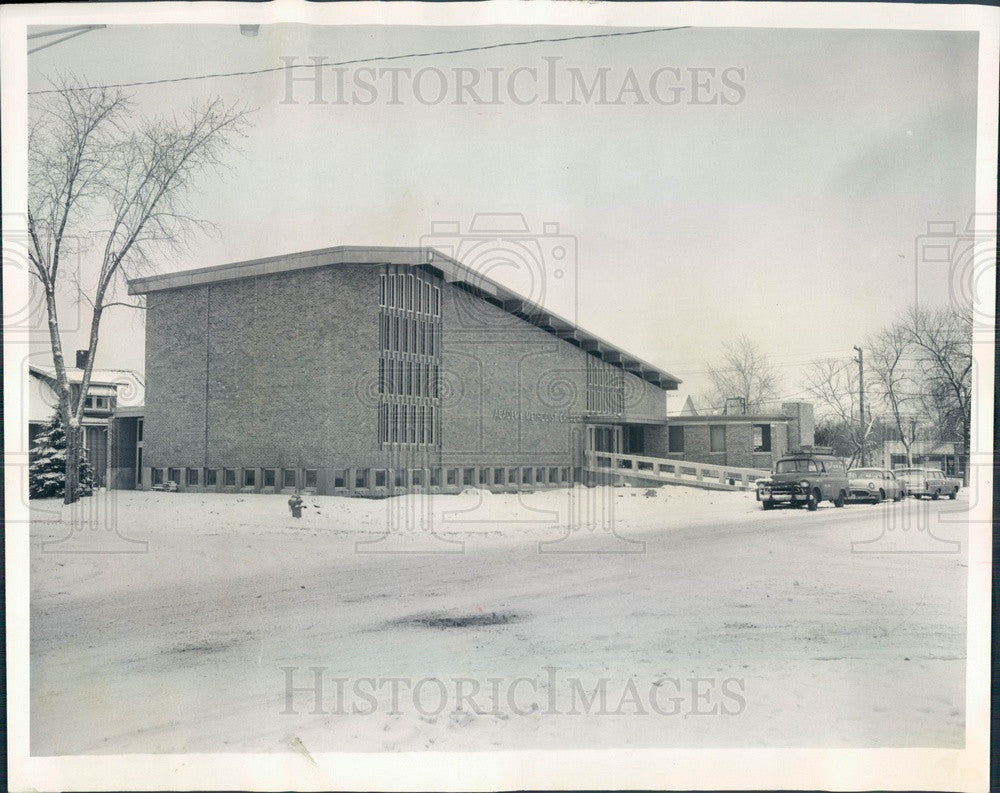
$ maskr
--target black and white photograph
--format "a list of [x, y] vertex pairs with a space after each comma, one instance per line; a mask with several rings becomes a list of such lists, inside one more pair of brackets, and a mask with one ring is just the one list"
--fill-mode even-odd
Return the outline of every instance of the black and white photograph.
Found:
[[540, 789], [988, 789], [997, 188], [998, 8], [977, 5], [590, 3], [287, 3], [38, 5], [2, 8], [5, 522], [10, 789], [479, 790]]

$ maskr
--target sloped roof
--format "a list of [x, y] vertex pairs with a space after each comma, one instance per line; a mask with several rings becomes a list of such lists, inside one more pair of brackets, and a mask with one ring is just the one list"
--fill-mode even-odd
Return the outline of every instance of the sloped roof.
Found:
[[[100, 395], [106, 389], [114, 389], [120, 399], [125, 398], [131, 406], [143, 403], [144, 393], [144, 382], [142, 377], [137, 373], [131, 370], [96, 369], [92, 370], [89, 393]], [[55, 383], [57, 378], [54, 367], [47, 366], [29, 365], [29, 372], [37, 377], [43, 378], [51, 383]], [[68, 382], [72, 384], [82, 384], [83, 370], [72, 367], [67, 367], [66, 374]]]
[[134, 279], [129, 282], [129, 294], [142, 294], [313, 268], [346, 264], [397, 265], [408, 266], [428, 271], [478, 297], [584, 350], [608, 363], [631, 373], [665, 390], [675, 390], [682, 380], [635, 356], [502, 285], [485, 275], [431, 247], [374, 247], [338, 246], [315, 250]]

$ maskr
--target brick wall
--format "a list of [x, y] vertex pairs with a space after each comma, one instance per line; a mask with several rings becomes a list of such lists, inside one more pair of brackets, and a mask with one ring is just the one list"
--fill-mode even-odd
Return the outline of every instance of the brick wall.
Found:
[[442, 458], [447, 462], [479, 460], [498, 465], [581, 465], [584, 425], [577, 420], [586, 410], [586, 352], [486, 302], [451, 287], [443, 293], [442, 396]]
[[156, 467], [286, 467], [328, 469], [378, 465], [383, 457], [377, 446], [377, 403], [370, 390], [378, 371], [378, 269], [359, 265], [311, 269], [149, 294], [146, 347], [147, 367], [145, 465]]
[[[771, 469], [775, 461], [788, 450], [788, 427], [785, 421], [767, 422], [771, 428], [771, 452], [754, 452], [754, 422], [727, 422], [721, 415], [718, 421], [707, 422], [701, 421], [686, 423], [681, 419], [672, 419], [667, 426], [646, 429], [646, 452], [648, 456], [665, 457], [689, 461], [743, 468]], [[684, 426], [684, 453], [669, 452], [668, 426]], [[725, 452], [711, 452], [711, 426], [725, 426]]]
[[[458, 487], [468, 467], [502, 466], [545, 468], [545, 484], [551, 483], [551, 468], [575, 468], [583, 464], [588, 356], [583, 350], [447, 283], [423, 274], [442, 289], [441, 397], [440, 448], [427, 449], [379, 448], [378, 440], [379, 280], [383, 267], [343, 264], [151, 293], [147, 300], [145, 468], [216, 469], [222, 486], [224, 468], [253, 469], [258, 489], [263, 481], [263, 469], [294, 469], [301, 488], [303, 469], [316, 469], [318, 492], [333, 492], [337, 475], [353, 490], [356, 471], [367, 469], [420, 469], [426, 487], [434, 474], [446, 488], [448, 472], [459, 466]], [[625, 415], [631, 419], [662, 420], [666, 410], [664, 391], [625, 372]], [[242, 471], [237, 471], [237, 489], [242, 485]]]

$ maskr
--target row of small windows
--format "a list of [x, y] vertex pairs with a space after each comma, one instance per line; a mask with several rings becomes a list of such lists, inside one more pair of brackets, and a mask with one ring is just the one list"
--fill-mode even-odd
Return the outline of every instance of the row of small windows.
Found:
[[415, 277], [410, 273], [380, 275], [380, 306], [434, 316], [440, 316], [440, 289]]
[[439, 380], [440, 374], [438, 364], [415, 360], [403, 360], [385, 357], [379, 359], [379, 394], [386, 395], [438, 398], [439, 394]]
[[402, 316], [396, 314], [384, 313], [380, 316], [380, 350], [432, 356], [438, 355], [440, 344], [440, 325], [432, 321]]
[[436, 412], [434, 405], [419, 405], [392, 402], [379, 405], [379, 443], [387, 444], [433, 445], [437, 443]]
[[179, 485], [214, 487], [220, 484], [224, 487], [233, 487], [256, 488], [258, 484], [258, 470], [260, 474], [260, 486], [267, 488], [276, 488], [280, 480], [282, 488], [298, 488], [300, 480], [303, 488], [317, 488], [318, 469], [301, 469], [301, 480], [299, 476], [300, 469], [290, 469], [268, 468], [261, 469], [249, 468], [244, 469], [228, 468], [190, 468], [153, 468], [151, 472], [151, 484], [162, 485], [169, 481]]
[[587, 356], [587, 411], [594, 414], [605, 415], [621, 415], [624, 411], [624, 374], [621, 370], [606, 363], [592, 356]]
[[[332, 489], [364, 489], [393, 487], [454, 486], [493, 486], [567, 484], [572, 482], [575, 472], [569, 467], [528, 466], [524, 467], [439, 468], [423, 469], [352, 469], [339, 469], [332, 472]], [[256, 488], [259, 481], [262, 488], [276, 488], [279, 481], [284, 489], [297, 487], [300, 480], [302, 489], [315, 490], [318, 485], [318, 469], [292, 469], [270, 468], [259, 469], [213, 468], [152, 468], [152, 484], [161, 485], [170, 480], [179, 486], [216, 487], [221, 482], [223, 487], [233, 487]]]

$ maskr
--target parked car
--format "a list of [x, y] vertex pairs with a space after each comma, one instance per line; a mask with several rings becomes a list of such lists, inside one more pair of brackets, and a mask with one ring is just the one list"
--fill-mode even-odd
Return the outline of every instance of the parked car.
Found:
[[951, 491], [950, 497], [954, 499], [956, 491], [952, 491], [950, 486], [943, 476], [940, 471], [934, 469], [918, 468], [903, 468], [895, 471], [897, 478], [904, 482], [907, 494], [919, 498], [928, 497], [936, 501], [943, 494], [947, 494]]
[[780, 505], [786, 505], [798, 507], [805, 506], [810, 510], [815, 510], [820, 502], [826, 500], [831, 501], [835, 507], [844, 507], [849, 490], [846, 467], [840, 459], [827, 452], [814, 449], [788, 453], [776, 462], [770, 479], [757, 482], [757, 497], [766, 511]]
[[848, 471], [850, 489], [848, 499], [854, 501], [866, 501], [876, 504], [886, 499], [897, 501], [902, 500], [906, 494], [905, 484], [897, 479], [892, 471], [878, 468], [856, 468]]
[[940, 478], [944, 480], [946, 484], [946, 488], [943, 494], [947, 494], [951, 501], [955, 499], [963, 484], [963, 480], [960, 478], [948, 476], [939, 469], [927, 469], [934, 471]]

